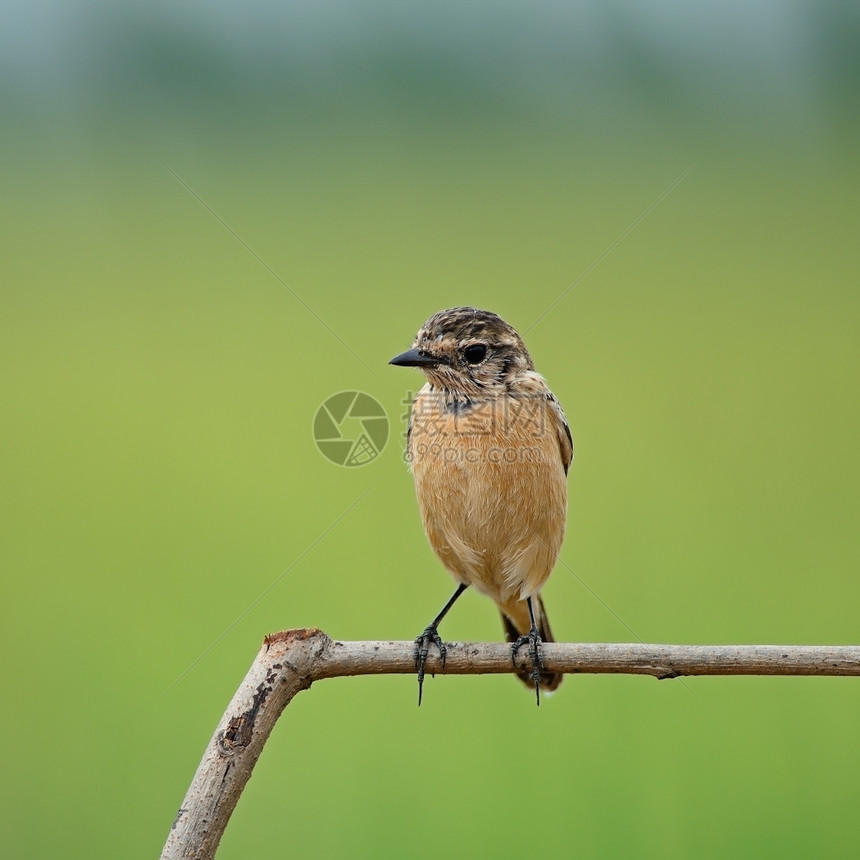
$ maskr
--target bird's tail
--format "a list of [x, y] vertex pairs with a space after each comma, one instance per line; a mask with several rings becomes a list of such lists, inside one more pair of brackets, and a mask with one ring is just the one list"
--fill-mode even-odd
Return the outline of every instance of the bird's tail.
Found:
[[[528, 634], [531, 625], [526, 600], [508, 603], [501, 611], [501, 615], [507, 641], [513, 643], [521, 636]], [[537, 595], [532, 598], [532, 603], [535, 614], [536, 625], [541, 639], [544, 643], [555, 641], [549, 623], [541, 596]], [[540, 686], [543, 691], [548, 692], [554, 691], [560, 684], [563, 678], [563, 673], [540, 672]], [[518, 677], [530, 688], [534, 689], [534, 682], [530, 670], [524, 670], [517, 673]]]

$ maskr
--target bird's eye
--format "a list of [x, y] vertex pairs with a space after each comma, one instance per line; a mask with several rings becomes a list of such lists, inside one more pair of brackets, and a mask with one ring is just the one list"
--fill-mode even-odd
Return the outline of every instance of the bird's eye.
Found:
[[483, 361], [487, 353], [487, 347], [483, 344], [473, 344], [466, 348], [463, 353], [466, 362], [470, 364], [477, 364]]

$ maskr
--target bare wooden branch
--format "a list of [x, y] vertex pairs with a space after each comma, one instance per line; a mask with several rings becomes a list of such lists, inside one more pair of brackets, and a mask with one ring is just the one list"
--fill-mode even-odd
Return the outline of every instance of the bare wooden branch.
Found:
[[[214, 856], [222, 834], [277, 719], [294, 695], [320, 679], [343, 676], [414, 672], [414, 643], [401, 641], [334, 642], [324, 632], [313, 628], [287, 631], [268, 636], [223, 717], [205, 753], [165, 844], [161, 860], [184, 858], [208, 860]], [[860, 676], [860, 646], [695, 646], [650, 644], [548, 643], [541, 648], [546, 671], [572, 673], [634, 673], [665, 679], [688, 675], [765, 675]], [[444, 671], [436, 653], [429, 655], [426, 666], [429, 674], [479, 674], [515, 672], [509, 645], [502, 643], [449, 643]], [[516, 658], [520, 669], [527, 665], [526, 648]]]

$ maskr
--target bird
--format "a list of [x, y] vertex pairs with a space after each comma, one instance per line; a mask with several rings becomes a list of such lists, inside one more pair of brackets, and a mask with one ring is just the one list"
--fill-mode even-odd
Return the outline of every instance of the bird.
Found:
[[493, 599], [500, 611], [506, 640], [511, 643], [512, 661], [526, 644], [532, 668], [521, 667], [516, 674], [534, 691], [539, 706], [541, 689], [553, 692], [561, 682], [562, 674], [543, 670], [541, 643], [554, 641], [541, 593], [554, 566], [563, 541], [567, 516], [567, 473], [573, 458], [573, 439], [561, 405], [537, 370], [521, 336], [496, 313], [472, 307], [453, 307], [432, 315], [417, 332], [411, 348], [389, 360], [393, 366], [420, 368], [427, 380], [412, 402], [408, 423], [406, 454], [411, 469], [424, 530], [435, 553], [458, 584], [455, 593], [415, 641], [415, 660], [421, 705], [426, 658], [432, 645], [439, 649], [443, 669], [447, 650], [438, 632], [439, 624], [468, 586]]

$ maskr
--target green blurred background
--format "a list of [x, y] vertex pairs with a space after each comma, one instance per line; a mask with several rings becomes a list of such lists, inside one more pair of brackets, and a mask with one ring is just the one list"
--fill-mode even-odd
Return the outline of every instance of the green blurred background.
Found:
[[[858, 641], [860, 472], [858, 236], [858, 10], [850, 4], [395, 3], [391, 2], [110, 4], [45, 0], [0, 11], [2, 370], [2, 669], [7, 737], [0, 817], [4, 857], [155, 857], [210, 735], [266, 632], [314, 624], [337, 638], [413, 638], [432, 617], [453, 587], [424, 540], [402, 451], [403, 401], [419, 374], [386, 366], [432, 312], [458, 303], [490, 307], [524, 332], [576, 281], [578, 285], [527, 333], [531, 352], [565, 407], [576, 441], [567, 542], [545, 597], [561, 640], [703, 643], [849, 643]], [[856, 854], [859, 684], [853, 679], [697, 679], [661, 683], [637, 677], [573, 676], [540, 708], [513, 677], [434, 678], [418, 711], [414, 677], [324, 681], [294, 701], [280, 722], [227, 831], [219, 856], [452, 857], [844, 857]], [[385, 454], [361, 469], [336, 468], [314, 449], [310, 426], [319, 403], [340, 389], [363, 389], [381, 401], [394, 422]], [[446, 639], [499, 640], [502, 628], [490, 602], [468, 593], [442, 627]], [[695, 168], [625, 235], [691, 164]]]

